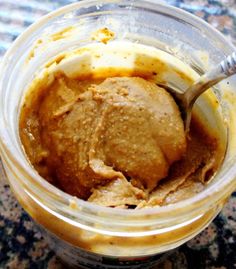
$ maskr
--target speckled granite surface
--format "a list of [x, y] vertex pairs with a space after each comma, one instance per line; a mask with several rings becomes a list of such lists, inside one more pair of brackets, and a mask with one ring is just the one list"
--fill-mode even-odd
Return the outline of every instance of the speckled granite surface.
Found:
[[[64, 268], [57, 259], [52, 251], [50, 251], [46, 243], [41, 235], [37, 230], [34, 224], [16, 201], [11, 192], [0, 165], [0, 268], [18, 269], [31, 268], [43, 268], [54, 269]], [[184, 268], [199, 269], [203, 268], [212, 269], [226, 269], [236, 268], [236, 192], [231, 198], [220, 215], [216, 218], [212, 224], [196, 237], [170, 255], [160, 268], [171, 269], [186, 269]], [[37, 19], [48, 12], [69, 3], [76, 2], [75, 0], [57, 0], [53, 1], [47, 0], [23, 0], [19, 1], [13, 0], [0, 0], [0, 57], [3, 55], [10, 44], [25, 28]], [[226, 35], [232, 42], [236, 44], [236, 0], [197, 0], [193, 1], [189, 0], [166, 0], [170, 4], [182, 8], [202, 18], [210, 23]]]

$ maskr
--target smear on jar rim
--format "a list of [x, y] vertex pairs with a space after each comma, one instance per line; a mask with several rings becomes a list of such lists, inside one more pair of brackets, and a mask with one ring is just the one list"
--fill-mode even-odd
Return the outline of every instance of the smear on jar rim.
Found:
[[93, 33], [92, 32], [91, 38], [92, 40], [104, 43], [104, 44], [108, 44], [107, 43], [115, 38], [115, 33], [107, 28], [108, 27], [104, 27], [104, 28], [99, 29]]

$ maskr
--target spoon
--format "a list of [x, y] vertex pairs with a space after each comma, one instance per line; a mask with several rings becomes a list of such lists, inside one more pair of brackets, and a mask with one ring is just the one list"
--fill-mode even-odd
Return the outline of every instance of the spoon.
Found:
[[208, 89], [224, 79], [227, 78], [236, 73], [236, 53], [235, 51], [224, 60], [220, 62], [220, 63], [196, 80], [185, 92], [181, 93], [174, 89], [166, 85], [159, 85], [164, 88], [171, 93], [180, 109], [182, 116], [184, 124], [185, 133], [188, 134], [190, 125], [192, 110], [193, 106], [197, 98], [204, 92]]

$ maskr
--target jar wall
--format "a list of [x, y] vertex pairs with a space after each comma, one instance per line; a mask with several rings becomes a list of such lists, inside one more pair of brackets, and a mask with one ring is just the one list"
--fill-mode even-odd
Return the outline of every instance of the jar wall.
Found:
[[[153, 235], [147, 236], [136, 236], [123, 234], [113, 236], [87, 230], [87, 228], [97, 228], [96, 217], [91, 215], [91, 227], [82, 224], [82, 217], [73, 218], [64, 208], [68, 208], [68, 195], [59, 192], [47, 185], [42, 184], [42, 179], [33, 171], [26, 158], [18, 136], [18, 119], [21, 102], [28, 85], [32, 80], [35, 72], [47, 61], [60, 52], [86, 45], [91, 42], [91, 35], [94, 29], [105, 26], [118, 33], [116, 39], [129, 41], [156, 47], [176, 56], [197, 70], [203, 71], [219, 61], [225, 55], [233, 51], [233, 47], [224, 40], [220, 35], [203, 23], [181, 11], [158, 4], [154, 5], [145, 1], [138, 1], [130, 6], [130, 1], [121, 1], [117, 3], [113, 1], [99, 1], [95, 3], [91, 1], [83, 4], [79, 3], [48, 16], [31, 27], [13, 46], [4, 59], [1, 67], [2, 73], [0, 80], [1, 113], [0, 122], [5, 128], [1, 133], [1, 148], [3, 161], [12, 189], [22, 206], [40, 226], [48, 236], [51, 245], [59, 256], [63, 253], [65, 261], [72, 264], [88, 262], [93, 259], [99, 263], [102, 259], [123, 258], [123, 262], [133, 257], [148, 257], [148, 262], [156, 260], [155, 255], [174, 248], [190, 239], [208, 225], [221, 209], [226, 199], [236, 186], [233, 180], [236, 174], [234, 166], [235, 160], [235, 141], [232, 137], [236, 130], [236, 121], [235, 112], [231, 105], [232, 100], [224, 98], [224, 82], [222, 86], [223, 90], [219, 97], [222, 102], [223, 110], [230, 111], [230, 119], [235, 123], [228, 126], [228, 149], [223, 167], [213, 184], [215, 195], [207, 193], [199, 203], [200, 210], [194, 215], [189, 208], [189, 218], [180, 216], [182, 211], [186, 211], [184, 206], [180, 209], [176, 228], [173, 224], [166, 226], [166, 232], [155, 229], [150, 225], [148, 229], [153, 230]], [[36, 44], [45, 35], [50, 36], [64, 28], [79, 23], [81, 29], [81, 33], [72, 37], [65, 36], [54, 40], [45, 38], [44, 49]], [[200, 51], [207, 53], [209, 60], [208, 65], [197, 58], [195, 53]], [[196, 199], [188, 204], [196, 209]], [[234, 95], [235, 90], [231, 87], [226, 90]], [[231, 86], [236, 85], [234, 78], [229, 80]], [[210, 199], [215, 201], [204, 206], [204, 202]], [[80, 260], [74, 259], [74, 256], [85, 256]], [[37, 192], [42, 194], [41, 199], [35, 195]], [[143, 268], [134, 264], [132, 268]], [[45, 199], [50, 196], [51, 204]], [[130, 221], [130, 227], [137, 224]], [[79, 207], [84, 205], [78, 201]], [[221, 184], [224, 178], [225, 185]], [[29, 57], [33, 53], [35, 57]], [[167, 220], [170, 215], [166, 214]], [[162, 25], [166, 25], [165, 30]], [[61, 208], [58, 204], [63, 204]], [[144, 216], [142, 221], [146, 221]]]

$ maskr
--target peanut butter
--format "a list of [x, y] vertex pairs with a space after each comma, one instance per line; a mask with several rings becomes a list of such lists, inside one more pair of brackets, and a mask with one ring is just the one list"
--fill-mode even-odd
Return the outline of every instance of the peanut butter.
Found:
[[221, 149], [218, 138], [209, 133], [202, 123], [194, 115], [191, 126], [189, 137], [185, 137], [182, 119], [178, 107], [169, 93], [145, 77], [118, 77], [99, 79], [68, 78], [65, 74], [56, 74], [52, 83], [46, 83], [37, 85], [25, 100], [20, 119], [20, 136], [29, 160], [41, 176], [68, 193], [91, 202], [106, 206], [126, 208], [142, 208], [168, 204], [190, 197], [203, 189], [205, 184], [216, 171], [222, 158]]

